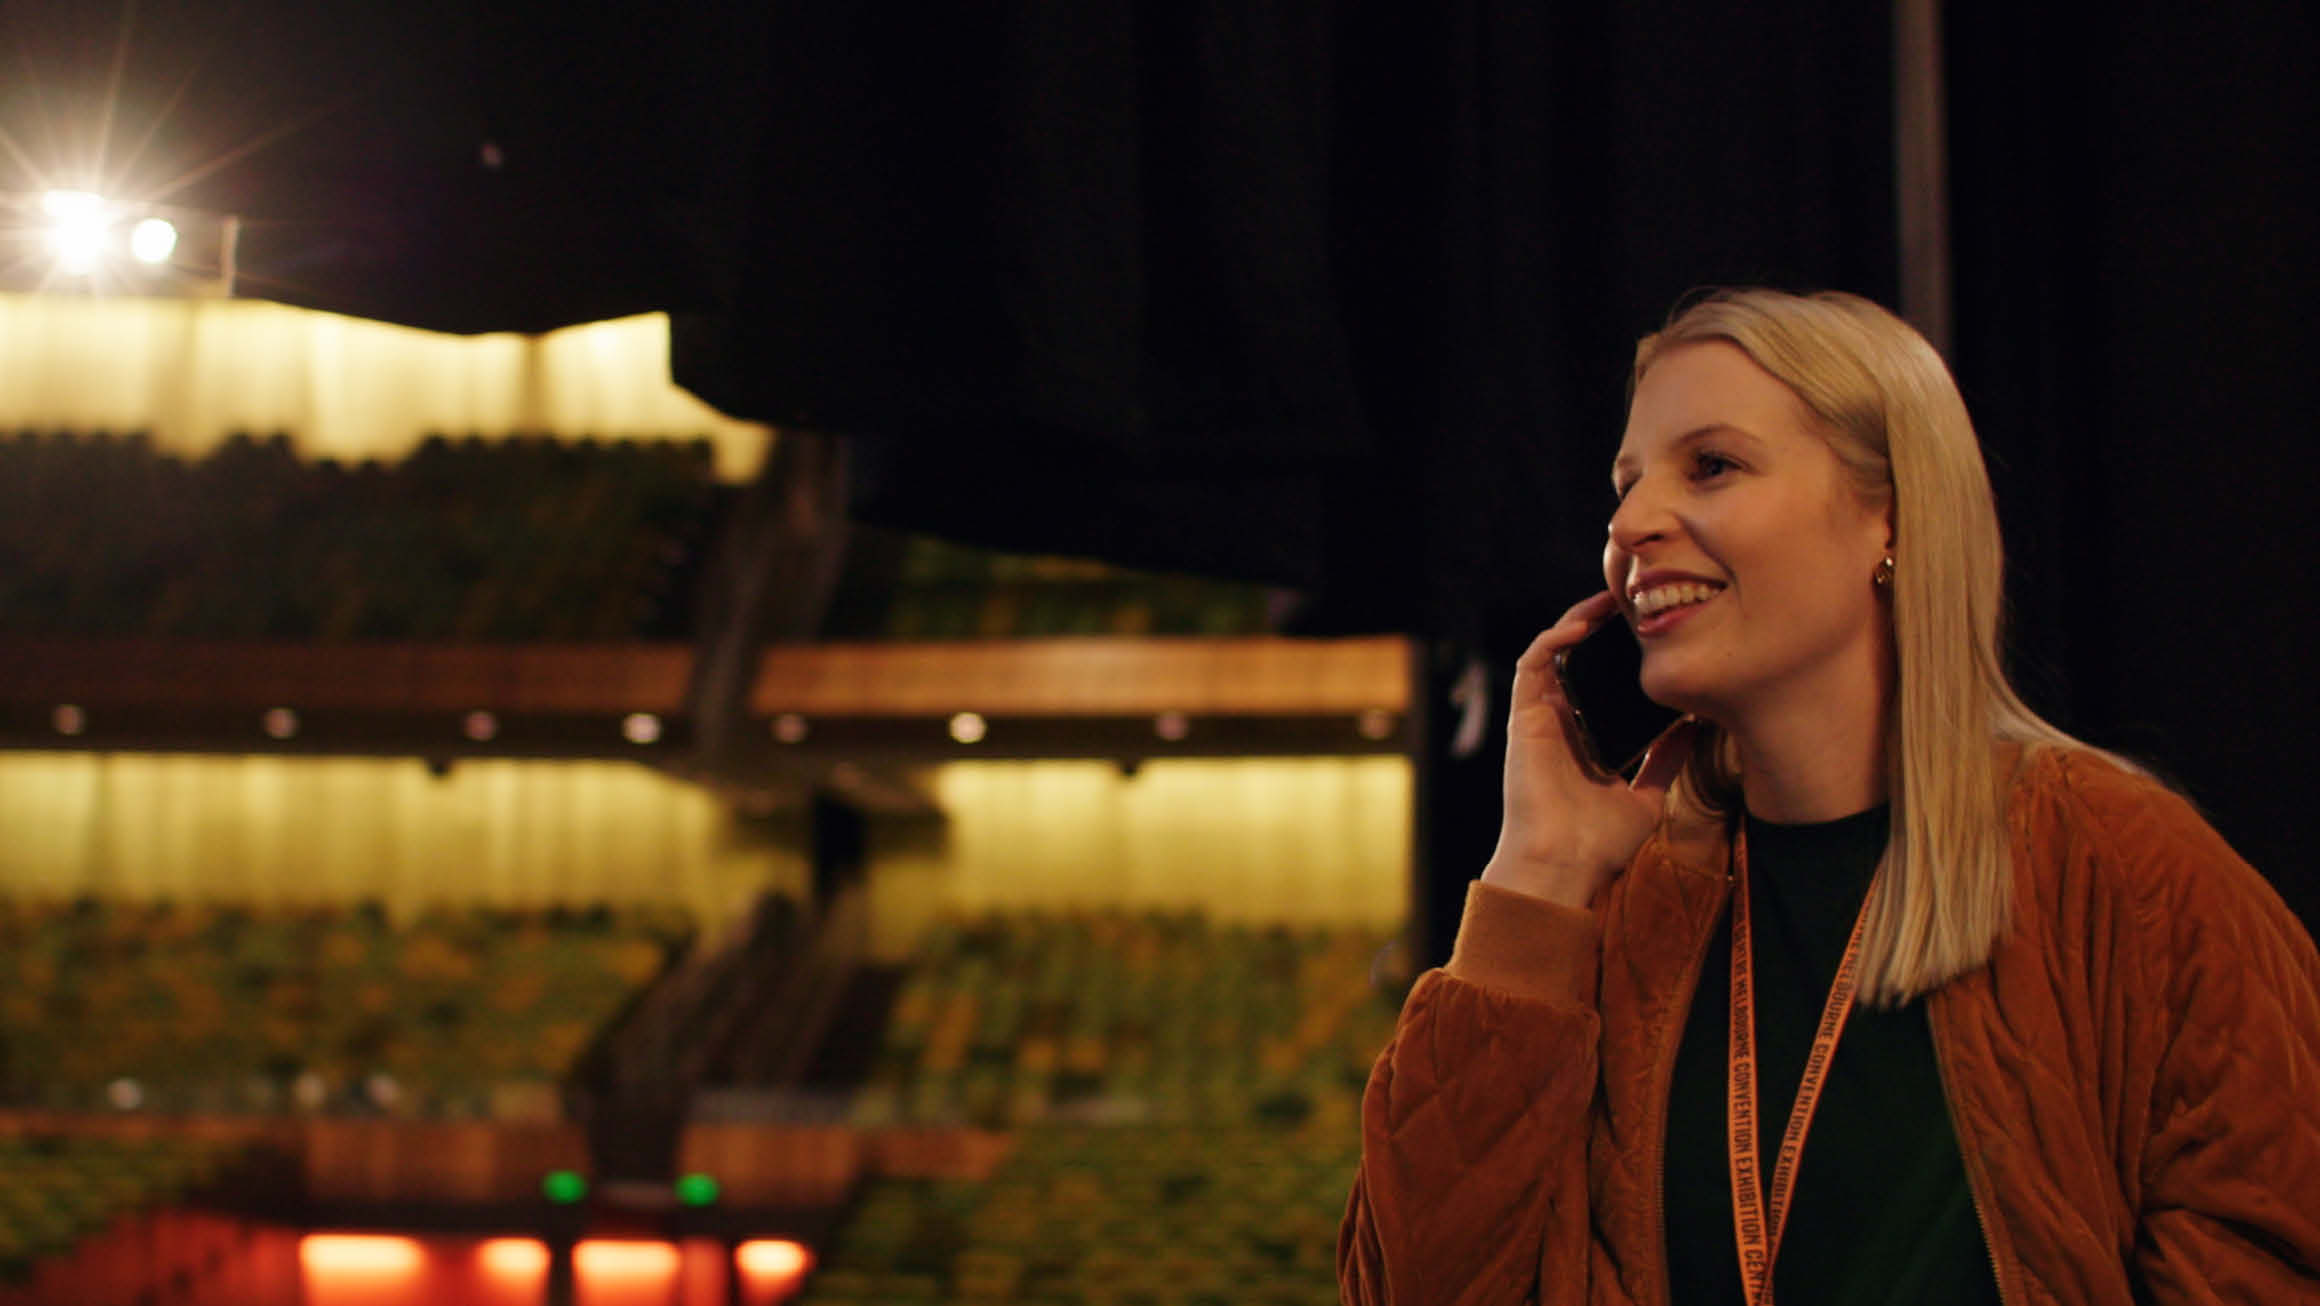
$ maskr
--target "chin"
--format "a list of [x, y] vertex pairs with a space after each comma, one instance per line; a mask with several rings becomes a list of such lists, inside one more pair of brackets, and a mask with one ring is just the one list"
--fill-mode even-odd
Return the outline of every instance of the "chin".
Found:
[[1719, 715], [1717, 704], [1721, 701], [1708, 688], [1691, 682], [1681, 675], [1670, 672], [1655, 673], [1647, 666], [1639, 677], [1639, 685], [1645, 696], [1655, 703], [1674, 711], [1691, 714], [1704, 720], [1715, 721]]

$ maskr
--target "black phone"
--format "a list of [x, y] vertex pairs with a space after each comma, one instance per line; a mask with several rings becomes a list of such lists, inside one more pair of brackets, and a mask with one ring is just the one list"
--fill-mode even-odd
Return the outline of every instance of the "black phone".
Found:
[[1615, 615], [1601, 623], [1587, 638], [1558, 655], [1557, 669], [1566, 697], [1575, 710], [1581, 728], [1598, 764], [1619, 775], [1633, 776], [1651, 743], [1682, 715], [1649, 699], [1640, 688], [1641, 650], [1637, 637], [1624, 619]]

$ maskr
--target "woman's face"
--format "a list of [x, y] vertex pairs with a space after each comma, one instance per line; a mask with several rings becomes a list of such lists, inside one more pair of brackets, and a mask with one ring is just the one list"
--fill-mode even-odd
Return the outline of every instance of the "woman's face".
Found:
[[1885, 505], [1864, 502], [1800, 400], [1732, 343], [1708, 341], [1675, 346], [1655, 360], [1638, 384], [1613, 474], [1620, 502], [1611, 519], [1604, 561], [1605, 578], [1643, 645], [1642, 687], [1652, 699], [1733, 727], [1764, 711], [1826, 703], [1830, 695], [1869, 691], [1890, 653], [1889, 620], [1872, 581], [1891, 542]]

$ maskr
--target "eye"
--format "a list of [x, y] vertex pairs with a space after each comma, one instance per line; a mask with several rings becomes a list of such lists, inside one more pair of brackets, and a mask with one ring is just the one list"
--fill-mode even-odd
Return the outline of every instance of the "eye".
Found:
[[1711, 480], [1738, 468], [1739, 464], [1728, 456], [1710, 449], [1695, 450], [1691, 470], [1691, 477], [1695, 480]]

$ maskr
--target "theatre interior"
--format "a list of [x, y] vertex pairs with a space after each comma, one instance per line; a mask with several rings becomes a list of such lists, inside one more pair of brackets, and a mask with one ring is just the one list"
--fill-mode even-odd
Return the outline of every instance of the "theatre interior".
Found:
[[[735, 540], [796, 526], [746, 484], [807, 485], [814, 462], [765, 427], [725, 419], [666, 380], [666, 321], [646, 315], [541, 334], [456, 337], [229, 297], [62, 293], [0, 298], [0, 558], [0, 828], [0, 1166], [0, 1301], [365, 1303], [1334, 1300], [1333, 1239], [1357, 1145], [1356, 1099], [1397, 1004], [1411, 847], [1410, 651], [1399, 638], [1286, 639], [1278, 590], [855, 529], [802, 636], [760, 640], [723, 690], [704, 688], [701, 594]], [[716, 700], [724, 737], [704, 746], [701, 706]]]
[[[2308, 915], [2300, 773], [2243, 766], [2309, 736], [2310, 711], [2198, 669], [2225, 638], [2245, 668], [2302, 665], [2264, 569], [2209, 566], [2160, 496], [2220, 483], [2278, 414], [2308, 421], [2300, 366], [2264, 370], [2263, 311], [2310, 244], [2225, 267], [2278, 234], [2248, 190], [2185, 183], [2310, 85], [2277, 21], [2190, 79], [2136, 77], [2133, 103], [2083, 93], [2193, 45], [2179, 18], [2084, 35], [1968, 4], [1774, 5], [1645, 25], [1617, 6], [1456, 5], [1431, 18], [1160, 5], [993, 6], [1006, 20], [879, 6], [296, 5], [38, 0], [0, 12], [0, 1306], [1319, 1306], [1336, 1302], [1335, 1241], [1359, 1155], [1361, 1092], [1414, 977], [1446, 956], [1463, 893], [1495, 837], [1507, 668], [1531, 634], [1592, 587], [1632, 341], [1704, 279], [1842, 286], [1899, 306], [1949, 351], [1984, 430], [2007, 519], [2026, 692], [2057, 720], [2165, 766]], [[2286, 537], [2310, 511], [2268, 471], [2229, 487], [2240, 539]], [[2152, 602], [2214, 624], [2149, 634]], [[2169, 115], [2227, 89], [2247, 114]], [[2230, 385], [2178, 360], [2231, 357]], [[2144, 290], [2084, 297], [2125, 268]]]

